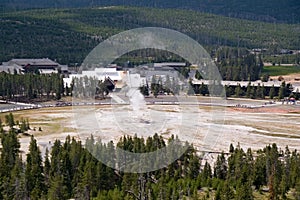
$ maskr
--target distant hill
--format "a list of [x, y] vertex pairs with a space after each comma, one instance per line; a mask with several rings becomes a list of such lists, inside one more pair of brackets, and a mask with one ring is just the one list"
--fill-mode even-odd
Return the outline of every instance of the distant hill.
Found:
[[299, 49], [300, 45], [299, 34], [300, 36], [300, 25], [292, 24], [277, 24], [244, 20], [190, 11], [171, 9], [160, 9], [133, 7], [109, 7], [107, 8], [53, 9], [41, 9], [2, 13], [0, 20], [0, 61], [6, 61], [12, 58], [16, 58], [21, 57], [25, 58], [32, 57], [36, 58], [43, 57], [48, 57], [54, 59], [62, 63], [67, 63], [74, 62], [81, 63], [86, 55], [101, 41], [121, 31], [139, 27], [163, 27], [177, 30], [188, 35], [198, 41], [201, 45], [213, 47], [214, 46], [228, 46], [246, 48], [269, 48], [275, 45], [280, 48], [293, 49]]
[[232, 17], [269, 22], [296, 23], [300, 23], [300, 0], [125, 0], [53, 0], [1, 0], [0, 6], [9, 9], [40, 8], [73, 8], [97, 6], [114, 6], [118, 5], [129, 6], [152, 7], [157, 8], [166, 8], [189, 9], [203, 12], [210, 13]]

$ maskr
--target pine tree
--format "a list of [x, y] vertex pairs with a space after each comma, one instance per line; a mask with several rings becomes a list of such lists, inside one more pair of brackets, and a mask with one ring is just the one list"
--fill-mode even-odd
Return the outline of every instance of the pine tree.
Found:
[[275, 95], [275, 89], [274, 85], [273, 85], [270, 90], [269, 93], [270, 100], [271, 99], [273, 99]]
[[295, 191], [294, 196], [296, 200], [300, 200], [300, 178], [298, 178], [295, 185]]
[[195, 78], [199, 80], [203, 79], [203, 78], [200, 72], [198, 71], [200, 70], [196, 70], [195, 74]]
[[243, 95], [243, 91], [240, 84], [238, 84], [238, 85], [235, 89], [235, 96], [237, 97], [241, 97]]
[[2, 147], [0, 151], [0, 199], [12, 199], [13, 197], [12, 192], [12, 188], [10, 182], [15, 177], [11, 177], [12, 173], [12, 169], [16, 166], [16, 162], [19, 156], [19, 152], [20, 144], [14, 129], [12, 129], [7, 133], [2, 133], [1, 136], [1, 143]]
[[13, 198], [13, 200], [26, 200], [29, 198], [27, 189], [26, 188], [25, 169], [25, 167], [21, 157], [19, 157], [16, 161], [14, 168], [12, 169], [11, 176], [11, 183]]
[[250, 94], [250, 98], [252, 99], [256, 99], [257, 95], [255, 87], [251, 87]]
[[234, 152], [234, 148], [232, 142], [230, 145], [229, 152], [232, 153]]
[[37, 143], [33, 136], [32, 135], [31, 140], [29, 147], [29, 152], [27, 155], [25, 177], [27, 181], [26, 186], [32, 200], [33, 199], [40, 199], [43, 194], [45, 188], [44, 185], [44, 181], [43, 170], [41, 153], [37, 145]]
[[232, 188], [230, 186], [227, 180], [226, 180], [223, 185], [221, 192], [221, 200], [230, 200], [234, 199], [234, 192]]
[[50, 186], [48, 192], [48, 199], [50, 200], [67, 199], [66, 193], [67, 195], [67, 189], [65, 185], [64, 187], [63, 181], [63, 177], [60, 175], [58, 174], [53, 177], [52, 178]]
[[266, 157], [268, 182], [269, 190], [270, 193], [269, 200], [273, 200], [278, 199], [278, 197], [280, 194], [280, 182], [282, 173], [281, 171], [282, 167], [280, 162], [279, 159], [279, 153], [276, 144], [272, 144], [272, 146], [267, 146], [265, 150], [266, 152]]
[[261, 87], [259, 83], [256, 90], [256, 94], [258, 98], [263, 98], [263, 92]]
[[10, 130], [9, 132], [1, 135], [1, 141], [2, 147], [0, 153], [1, 151], [0, 164], [0, 176], [7, 176], [11, 170], [14, 166], [17, 158], [18, 158], [20, 145], [17, 135], [14, 130]]
[[9, 129], [13, 129], [13, 127], [15, 124], [14, 117], [12, 113], [7, 114], [9, 115], [5, 115], [6, 124], [11, 128]]
[[244, 183], [239, 183], [237, 187], [235, 197], [234, 199], [237, 200], [252, 200], [254, 199], [253, 194], [253, 193], [250, 182], [246, 182]]
[[0, 136], [3, 132], [4, 134], [3, 123], [2, 125], [2, 120], [0, 118]]
[[260, 187], [267, 184], [266, 179], [267, 181], [266, 170], [266, 158], [264, 154], [259, 154], [261, 155], [258, 155], [255, 161], [254, 168], [253, 179], [253, 183], [256, 189], [260, 189]]
[[201, 185], [206, 186], [210, 186], [211, 181], [211, 177], [212, 173], [211, 166], [206, 162], [203, 170], [201, 174], [202, 179], [201, 183], [202, 181]]
[[227, 175], [227, 164], [225, 159], [224, 152], [222, 152], [222, 154], [217, 157], [216, 166], [215, 164], [214, 172], [214, 176], [219, 179], [225, 180], [225, 179]]
[[286, 93], [286, 86], [285, 81], [283, 81], [279, 90], [279, 97], [277, 98], [282, 99], [285, 97]]
[[250, 81], [247, 86], [246, 93], [246, 97], [249, 98], [250, 98], [251, 94], [251, 89], [252, 89]]
[[44, 164], [44, 168], [42, 169], [44, 169], [43, 173], [45, 178], [45, 184], [46, 188], [49, 188], [50, 182], [50, 174], [51, 166], [49, 158], [49, 152], [48, 148], [46, 148], [45, 157]]
[[215, 196], [215, 198], [213, 199], [217, 200], [221, 200], [221, 184], [219, 184], [216, 191]]

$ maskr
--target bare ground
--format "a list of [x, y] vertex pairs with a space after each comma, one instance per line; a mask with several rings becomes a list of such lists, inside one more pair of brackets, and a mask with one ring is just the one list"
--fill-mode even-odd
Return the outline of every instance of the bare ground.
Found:
[[[139, 136], [146, 137], [158, 133], [163, 135], [167, 139], [171, 134], [178, 135], [180, 139], [188, 141], [196, 146], [199, 150], [214, 151], [227, 151], [231, 142], [235, 145], [239, 143], [244, 148], [260, 149], [269, 144], [277, 143], [280, 148], [284, 149], [287, 144], [292, 149], [296, 149], [300, 150], [300, 106], [292, 105], [278, 105], [253, 108], [194, 106], [181, 108], [175, 105], [148, 105], [143, 114], [138, 118], [133, 116], [128, 106], [119, 106], [115, 107], [109, 106], [83, 107], [73, 110], [73, 107], [49, 108], [34, 110], [19, 111], [14, 113], [15, 119], [28, 118], [32, 129], [29, 133], [35, 136], [43, 153], [46, 148], [50, 148], [55, 139], [64, 140], [67, 135], [84, 140], [92, 134], [106, 142], [112, 140], [115, 142], [123, 135], [131, 135], [136, 134]], [[30, 139], [28, 136], [20, 136], [21, 148], [22, 152], [27, 152]], [[252, 101], [241, 100], [240, 103], [251, 103]], [[263, 104], [263, 101], [259, 102], [255, 101], [254, 105]], [[0, 114], [0, 118], [3, 120], [5, 114]], [[37, 131], [40, 126], [43, 131]], [[95, 122], [89, 119], [97, 119]]]

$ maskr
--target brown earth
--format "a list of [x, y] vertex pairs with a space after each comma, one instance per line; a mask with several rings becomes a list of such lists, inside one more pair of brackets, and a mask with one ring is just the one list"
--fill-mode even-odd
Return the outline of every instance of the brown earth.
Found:
[[300, 113], [300, 107], [292, 105], [274, 105], [276, 106], [271, 106], [255, 108], [247, 108], [235, 107], [231, 107], [227, 108], [228, 111], [235, 112], [253, 113]]

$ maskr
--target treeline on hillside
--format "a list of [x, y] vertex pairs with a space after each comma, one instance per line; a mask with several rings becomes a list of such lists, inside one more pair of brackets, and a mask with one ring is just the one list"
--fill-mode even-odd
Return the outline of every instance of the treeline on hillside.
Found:
[[261, 72], [263, 68], [263, 62], [260, 55], [249, 54], [249, 52], [243, 49], [235, 48], [220, 48], [215, 52], [216, 60], [216, 65], [217, 65], [223, 80], [244, 81], [255, 81], [261, 79]]
[[[49, 18], [50, 19], [41, 19], [37, 20], [29, 16], [16, 15], [15, 17], [10, 17], [5, 20], [0, 20], [1, 27], [0, 33], [3, 37], [0, 38], [0, 45], [3, 47], [0, 56], [0, 61], [5, 62], [14, 58], [49, 58], [53, 60], [56, 60], [61, 64], [81, 63], [88, 54], [101, 40], [101, 39], [87, 35], [87, 34], [70, 29], [68, 24]], [[47, 15], [51, 17], [51, 14]]]
[[[8, 124], [0, 124], [1, 147], [0, 154], [0, 199], [11, 200], [15, 199], [20, 200], [38, 200], [45, 199], [52, 200], [73, 198], [77, 199], [112, 200], [123, 199], [208, 199], [212, 198], [220, 200], [234, 199], [239, 200], [254, 199], [254, 193], [259, 193], [270, 199], [286, 199], [288, 191], [293, 191], [289, 197], [300, 199], [300, 155], [296, 150], [291, 152], [288, 147], [283, 151], [273, 144], [254, 152], [250, 148], [246, 151], [239, 146], [230, 145], [229, 152], [219, 154], [213, 166], [207, 162], [201, 166], [203, 160], [192, 145], [180, 142], [178, 138], [172, 136], [166, 141], [160, 136], [156, 134], [152, 137], [144, 138], [123, 136], [116, 145], [112, 142], [104, 144], [100, 140], [96, 141], [92, 136], [86, 142], [85, 149], [82, 143], [68, 136], [64, 143], [58, 140], [54, 142], [50, 152], [47, 150], [44, 159], [36, 141], [32, 135], [27, 155], [23, 160], [20, 153], [20, 145], [14, 125], [7, 130]], [[145, 173], [125, 173], [108, 167], [91, 155], [92, 150], [110, 158], [117, 165], [119, 160], [117, 155], [116, 146], [130, 152], [138, 153], [151, 152], [169, 145], [172, 141], [183, 147], [188, 147], [186, 152], [174, 162], [168, 166], [156, 171]]]
[[72, 1], [68, 0], [60, 1], [50, 0], [46, 1], [38, 0], [35, 1], [31, 0], [26, 1], [18, 0], [11, 1], [7, 0], [3, 0], [0, 5], [7, 9], [41, 8], [50, 7], [57, 8], [103, 6], [114, 6], [118, 5], [129, 6], [152, 7], [161, 8], [172, 8], [194, 10], [232, 17], [272, 22], [280, 22], [299, 23], [299, 14], [297, 9], [299, 8], [297, 0], [288, 0], [284, 1], [276, 0], [267, 0], [262, 2], [258, 0], [249, 1], [245, 0], [229, 0], [225, 2], [221, 0], [217, 0], [213, 1], [205, 0], [192, 1], [188, 0], [173, 1], [169, 0], [134, 0], [130, 1], [116, 0], [76, 0]]
[[64, 88], [63, 77], [59, 74], [44, 75], [40, 74], [31, 74], [33, 73], [23, 75], [13, 74], [0, 73], [0, 98], [7, 100], [26, 101], [30, 101], [34, 99], [48, 100], [53, 99], [59, 100], [64, 93]]
[[168, 51], [157, 49], [148, 48], [146, 49], [142, 49], [133, 51], [121, 56], [121, 57], [115, 60], [114, 63], [118, 64], [120, 66], [129, 67], [133, 67], [145, 64], [153, 63], [172, 62], [186, 62], [183, 58], [178, 55], [175, 54]]
[[170, 9], [160, 9], [129, 7], [110, 7], [103, 9], [94, 8], [76, 9], [42, 9], [3, 13], [0, 23], [1, 27], [0, 34], [4, 36], [0, 38], [0, 46], [4, 47], [0, 56], [0, 61], [6, 61], [12, 58], [45, 57], [55, 59], [62, 64], [81, 63], [87, 55], [98, 43], [111, 36], [125, 30], [142, 27], [162, 27], [176, 30], [188, 35], [204, 46], [228, 46], [244, 48], [271, 48], [275, 41], [278, 48], [295, 49], [299, 48], [299, 25], [263, 23], [219, 16], [191, 11]]

